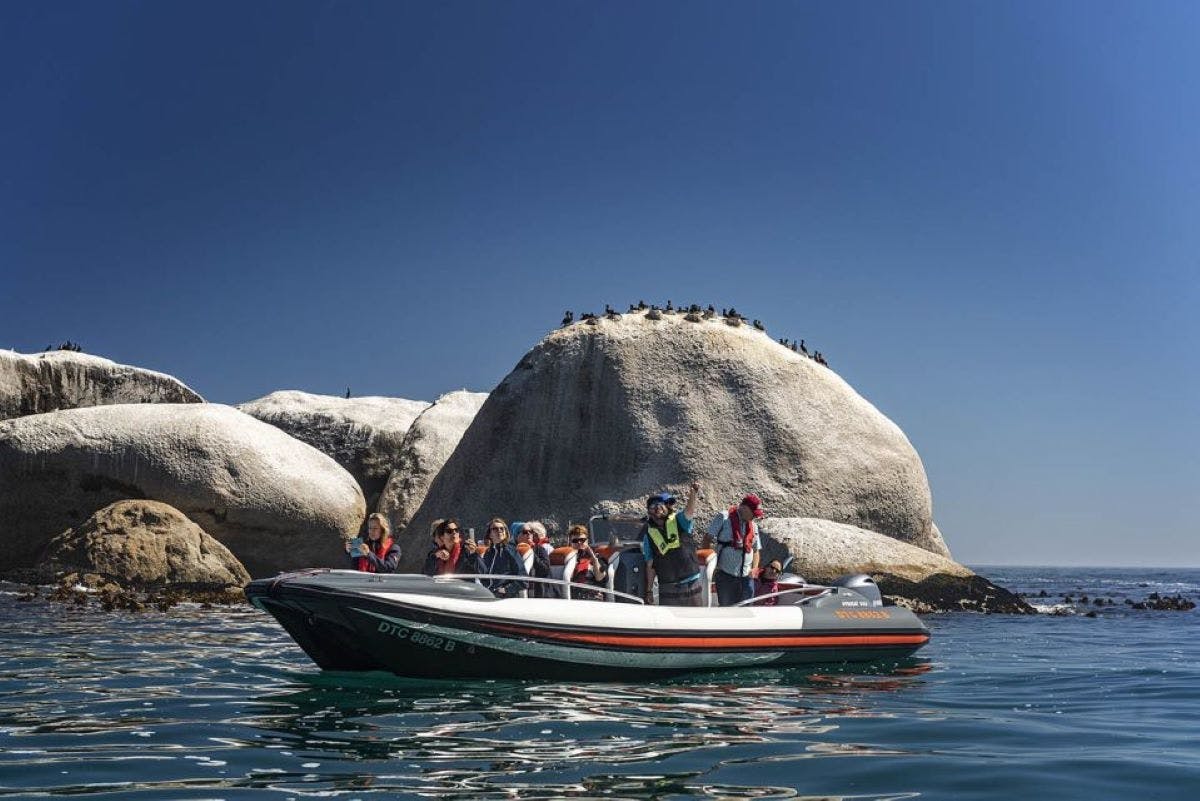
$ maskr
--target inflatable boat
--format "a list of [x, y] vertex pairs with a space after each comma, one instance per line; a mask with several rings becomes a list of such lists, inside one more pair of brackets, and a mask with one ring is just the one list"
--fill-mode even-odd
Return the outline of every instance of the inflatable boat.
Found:
[[905, 658], [929, 641], [929, 631], [915, 615], [902, 607], [883, 606], [878, 589], [867, 576], [847, 577], [831, 586], [799, 585], [780, 591], [776, 606], [751, 605], [689, 608], [643, 605], [639, 597], [600, 588], [606, 601], [549, 597], [499, 599], [471, 577], [433, 577], [321, 569], [292, 573], [252, 582], [245, 591], [253, 606], [272, 614], [315, 663], [325, 670], [382, 670], [409, 677], [456, 678], [567, 678], [579, 680], [665, 676], [695, 671], [818, 663], [864, 662]]

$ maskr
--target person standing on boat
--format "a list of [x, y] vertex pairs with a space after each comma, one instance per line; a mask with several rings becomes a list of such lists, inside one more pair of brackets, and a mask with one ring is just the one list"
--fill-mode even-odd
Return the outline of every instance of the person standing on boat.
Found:
[[757, 529], [756, 521], [764, 516], [761, 499], [756, 494], [746, 494], [741, 502], [724, 513], [717, 515], [709, 526], [706, 544], [713, 543], [717, 550], [715, 581], [719, 606], [731, 606], [751, 598], [753, 591], [752, 581], [758, 569], [761, 556], [761, 538]]
[[647, 603], [653, 603], [653, 584], [657, 576], [659, 585], [659, 604], [666, 606], [702, 606], [702, 569], [696, 557], [696, 548], [692, 533], [696, 502], [700, 487], [699, 482], [691, 482], [685, 510], [681, 512], [669, 510], [675, 498], [667, 493], [650, 496], [647, 501], [647, 521], [642, 530], [642, 549], [646, 564], [646, 578], [645, 597]]
[[367, 520], [367, 535], [358, 545], [357, 549], [352, 552], [350, 540], [345, 542], [345, 549], [354, 568], [359, 571], [377, 573], [395, 573], [401, 557], [401, 548], [391, 537], [389, 524], [386, 516], [380, 513], [372, 513]]
[[[493, 518], [489, 523], [485, 536], [485, 549], [479, 556], [479, 573], [495, 575], [522, 576], [526, 575], [521, 557], [511, 542], [508, 527], [503, 519]], [[518, 597], [526, 582], [492, 579], [482, 583], [499, 598]]]
[[456, 574], [473, 574], [477, 572], [477, 562], [478, 556], [475, 550], [464, 545], [461, 538], [461, 531], [458, 522], [454, 517], [439, 521], [434, 533], [434, 547], [427, 556], [422, 572], [429, 576]]

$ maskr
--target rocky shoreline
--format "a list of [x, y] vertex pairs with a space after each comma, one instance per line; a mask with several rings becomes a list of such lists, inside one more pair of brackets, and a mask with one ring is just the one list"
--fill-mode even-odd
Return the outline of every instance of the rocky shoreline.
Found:
[[114, 608], [150, 608], [179, 599], [225, 598], [198, 587], [232, 587], [289, 569], [345, 566], [343, 540], [358, 535], [369, 511], [387, 516], [403, 553], [401, 570], [417, 571], [425, 555], [430, 521], [454, 515], [468, 529], [493, 517], [543, 521], [553, 537], [592, 515], [640, 515], [648, 492], [678, 492], [695, 478], [708, 493], [697, 518], [704, 524], [747, 491], [760, 495], [770, 517], [763, 521], [764, 558], [796, 557], [792, 570], [813, 580], [852, 573], [876, 575], [885, 594], [918, 611], [971, 611], [1030, 614], [1029, 604], [956, 562], [934, 519], [932, 497], [922, 461], [902, 430], [829, 368], [734, 317], [638, 307], [628, 313], [565, 322], [532, 347], [491, 393], [451, 392], [431, 403], [395, 398], [353, 398], [284, 390], [235, 406], [210, 403], [173, 376], [70, 350], [36, 354], [0, 353], [0, 575], [26, 573], [39, 583], [56, 582], [55, 600]]

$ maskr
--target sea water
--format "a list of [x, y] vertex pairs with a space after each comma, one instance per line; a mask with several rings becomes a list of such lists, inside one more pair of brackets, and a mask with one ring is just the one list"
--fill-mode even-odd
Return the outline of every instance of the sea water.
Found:
[[[408, 681], [381, 674], [322, 674], [268, 616], [248, 607], [228, 609], [177, 608], [165, 613], [98, 612], [38, 601], [19, 602], [11, 585], [0, 597], [0, 798], [82, 796], [92, 799], [543, 798], [1180, 799], [1200, 798], [1200, 612], [1133, 611], [1123, 601], [1157, 593], [1200, 598], [1200, 570], [982, 568], [980, 572], [1036, 601], [1048, 614], [1033, 616], [927, 615], [931, 644], [902, 664], [848, 668], [816, 667], [703, 674], [667, 682], [590, 683], [582, 670], [578, 681]], [[1052, 615], [1065, 593], [1115, 599], [1095, 614]]]

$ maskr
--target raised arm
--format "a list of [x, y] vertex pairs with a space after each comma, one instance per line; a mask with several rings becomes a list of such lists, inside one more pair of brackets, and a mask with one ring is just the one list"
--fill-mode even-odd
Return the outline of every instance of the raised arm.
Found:
[[685, 512], [685, 516], [690, 520], [695, 520], [697, 499], [701, 488], [699, 481], [694, 481], [690, 483]]

